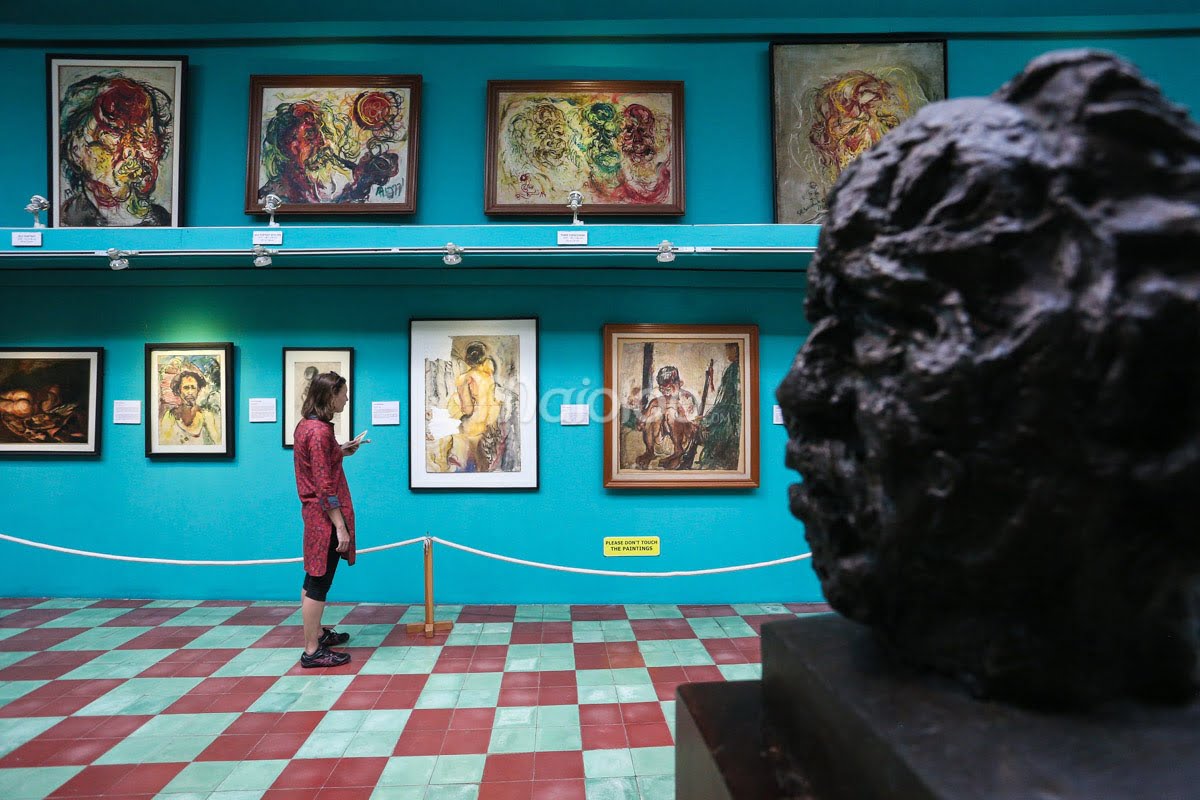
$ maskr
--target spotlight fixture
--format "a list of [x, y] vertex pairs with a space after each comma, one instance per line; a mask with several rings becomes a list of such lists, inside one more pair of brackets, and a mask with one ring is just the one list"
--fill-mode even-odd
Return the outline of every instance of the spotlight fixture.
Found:
[[34, 228], [43, 228], [47, 226], [40, 219], [40, 212], [49, 209], [50, 205], [48, 200], [43, 196], [35, 194], [30, 199], [29, 204], [25, 207], [25, 211], [33, 215], [34, 219]]
[[445, 253], [442, 259], [447, 266], [454, 266], [462, 263], [462, 257], [463, 249], [450, 241], [445, 247]]
[[675, 261], [675, 255], [672, 244], [668, 240], [664, 240], [657, 246], [657, 251], [656, 260], [661, 263], [669, 263]]
[[111, 270], [118, 271], [126, 269], [130, 266], [129, 257], [136, 254], [136, 251], [131, 251], [121, 250], [117, 248], [109, 248], [106, 252], [109, 259], [109, 265]]
[[254, 255], [253, 263], [255, 267], [269, 267], [272, 263], [272, 256], [276, 252], [267, 249], [262, 245], [255, 245], [252, 251]]
[[583, 196], [581, 192], [577, 190], [572, 190], [568, 195], [568, 200], [567, 207], [571, 209], [573, 213], [573, 218], [572, 225], [582, 225], [586, 224], [578, 217], [579, 208], [583, 205]]
[[283, 203], [282, 199], [278, 196], [274, 194], [267, 194], [263, 200], [262, 204], [265, 210], [270, 216], [268, 227], [279, 227], [279, 223], [275, 222], [274, 215]]

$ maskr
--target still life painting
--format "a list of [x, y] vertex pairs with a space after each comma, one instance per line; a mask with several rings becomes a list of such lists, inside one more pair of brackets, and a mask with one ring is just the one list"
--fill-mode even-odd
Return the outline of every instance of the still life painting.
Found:
[[0, 350], [0, 455], [98, 455], [101, 426], [101, 400], [103, 348], [32, 349]]

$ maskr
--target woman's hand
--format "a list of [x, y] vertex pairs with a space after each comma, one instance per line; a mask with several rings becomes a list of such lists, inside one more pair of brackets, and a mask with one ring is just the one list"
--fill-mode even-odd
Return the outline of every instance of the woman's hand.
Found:
[[337, 541], [336, 552], [340, 553], [344, 553], [348, 552], [350, 544], [350, 538], [345, 526], [340, 526], [336, 528]]

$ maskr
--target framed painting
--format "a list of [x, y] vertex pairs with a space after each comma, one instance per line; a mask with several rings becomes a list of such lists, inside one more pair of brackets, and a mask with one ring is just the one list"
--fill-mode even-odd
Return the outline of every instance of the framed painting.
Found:
[[103, 348], [27, 348], [23, 349], [0, 349], [0, 455], [64, 455], [95, 456], [100, 454], [103, 359]]
[[293, 447], [295, 427], [302, 418], [301, 409], [307, 394], [308, 386], [316, 375], [332, 371], [346, 379], [351, 398], [343, 412], [335, 414], [332, 420], [337, 441], [344, 443], [353, 438], [353, 348], [283, 348], [283, 400], [284, 410], [283, 447]]
[[50, 223], [57, 227], [132, 227], [181, 225], [182, 159], [187, 58], [183, 56], [72, 56], [51, 54], [47, 56], [48, 79]]
[[817, 224], [823, 221], [827, 212], [826, 197], [844, 167], [926, 104], [947, 98], [946, 40], [912, 41], [880, 41], [772, 43], [770, 53], [772, 90], [775, 223]]
[[678, 215], [684, 214], [684, 119], [683, 82], [676, 81], [488, 81], [485, 210], [487, 214], [564, 215], [571, 191], [581, 192], [583, 214]]
[[210, 343], [157, 343], [145, 345], [146, 445], [146, 456], [152, 457], [201, 458], [228, 458], [234, 455], [233, 409], [234, 405], [233, 344], [228, 342]]
[[255, 75], [250, 78], [250, 107], [245, 204], [246, 214], [264, 214], [264, 199], [272, 194], [280, 198], [279, 214], [332, 214], [413, 213], [415, 208], [421, 81], [421, 75]]
[[536, 489], [538, 485], [538, 320], [534, 318], [508, 319], [411, 320], [410, 331], [410, 487], [414, 489]]
[[604, 486], [610, 488], [743, 488], [759, 486], [758, 445], [758, 340], [757, 325], [730, 325], [606, 324], [603, 329], [605, 370]]

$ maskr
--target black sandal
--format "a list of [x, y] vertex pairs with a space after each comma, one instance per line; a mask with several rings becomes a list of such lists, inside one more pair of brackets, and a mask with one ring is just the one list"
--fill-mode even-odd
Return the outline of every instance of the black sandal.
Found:
[[334, 652], [325, 647], [321, 647], [312, 654], [302, 653], [300, 663], [302, 668], [312, 668], [335, 667], [347, 664], [351, 659], [350, 654], [342, 652]]
[[350, 640], [350, 634], [346, 633], [340, 633], [331, 628], [324, 628], [318, 643], [318, 648], [325, 648], [344, 644]]

